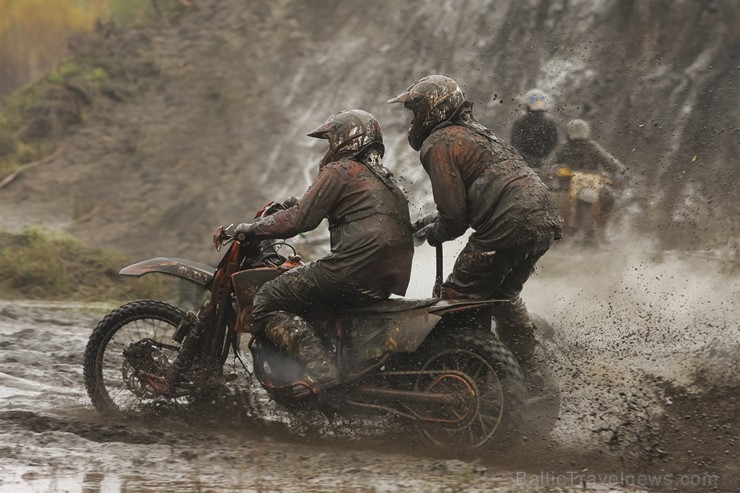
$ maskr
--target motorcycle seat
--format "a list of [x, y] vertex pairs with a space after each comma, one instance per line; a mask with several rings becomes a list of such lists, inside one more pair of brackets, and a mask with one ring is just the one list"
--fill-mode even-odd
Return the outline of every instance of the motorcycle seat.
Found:
[[392, 298], [362, 307], [342, 309], [340, 313], [346, 314], [346, 313], [359, 315], [364, 314], [396, 313], [406, 311], [432, 306], [440, 301], [439, 299], [412, 299]]

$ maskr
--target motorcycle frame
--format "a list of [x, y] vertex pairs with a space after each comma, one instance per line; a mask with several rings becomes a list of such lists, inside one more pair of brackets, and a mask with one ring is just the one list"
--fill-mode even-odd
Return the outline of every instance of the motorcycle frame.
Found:
[[[211, 291], [210, 299], [203, 304], [197, 313], [185, 318], [176, 332], [175, 340], [182, 341], [192, 330], [194, 320], [204, 328], [202, 347], [193, 366], [205, 371], [205, 380], [217, 379], [223, 375], [223, 368], [231, 349], [238, 351], [238, 334], [247, 331], [237, 328], [240, 323], [236, 292], [232, 275], [244, 270], [267, 269], [260, 264], [260, 241], [240, 241], [235, 238], [215, 269], [186, 259], [161, 257], [143, 261], [126, 267], [120, 271], [121, 275], [138, 277], [151, 273], [159, 273], [176, 277]], [[407, 332], [402, 351], [397, 348], [388, 348], [366, 366], [352, 370], [344, 360], [347, 350], [347, 335], [346, 328], [339, 318], [334, 319], [334, 341], [336, 353], [336, 363], [345, 384], [355, 384], [384, 366], [398, 352], [413, 352], [434, 328], [453, 325], [455, 317], [472, 315], [478, 324], [490, 326], [490, 306], [500, 300], [475, 301], [471, 300], [443, 300], [436, 305], [428, 307], [427, 311], [438, 318], [430, 327], [418, 326]], [[430, 396], [420, 392], [371, 386], [357, 386], [354, 394], [392, 400], [443, 403], [453, 398], [449, 396]], [[438, 298], [442, 279], [442, 246], [436, 248], [437, 258], [437, 270], [433, 295]], [[423, 421], [436, 420], [417, 416], [412, 416], [389, 407], [350, 401], [358, 407], [381, 408], [401, 416]], [[302, 264], [291, 259], [284, 268], [268, 268], [277, 274]], [[248, 346], [251, 350], [257, 338], [252, 333]], [[420, 372], [385, 372], [390, 376]]]

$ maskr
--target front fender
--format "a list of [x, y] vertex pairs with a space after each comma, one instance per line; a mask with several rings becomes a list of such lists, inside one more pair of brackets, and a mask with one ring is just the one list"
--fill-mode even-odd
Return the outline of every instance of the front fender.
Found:
[[180, 278], [202, 287], [209, 288], [213, 280], [216, 268], [190, 260], [178, 258], [159, 257], [142, 261], [123, 268], [119, 273], [120, 275], [134, 277], [139, 277], [151, 273], [160, 273]]

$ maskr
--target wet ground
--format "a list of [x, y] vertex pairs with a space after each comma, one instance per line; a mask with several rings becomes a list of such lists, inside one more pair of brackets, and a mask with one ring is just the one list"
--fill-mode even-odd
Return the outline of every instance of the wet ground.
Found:
[[[362, 421], [342, 422], [338, 432], [319, 415], [308, 420], [285, 420], [278, 409], [268, 421], [245, 417], [223, 421], [178, 418], [115, 422], [99, 418], [89, 402], [82, 384], [82, 355], [89, 332], [111, 306], [0, 301], [0, 492], [245, 491], [427, 491], [431, 492], [484, 491], [738, 491], [738, 418], [739, 278], [725, 263], [702, 257], [660, 256], [633, 251], [582, 255], [562, 250], [550, 253], [524, 292], [529, 308], [550, 320], [559, 332], [561, 352], [556, 370], [565, 390], [560, 425], [545, 439], [530, 438], [525, 445], [500, 456], [494, 452], [462, 459], [421, 450], [409, 440]], [[416, 273], [416, 283], [427, 282]]]

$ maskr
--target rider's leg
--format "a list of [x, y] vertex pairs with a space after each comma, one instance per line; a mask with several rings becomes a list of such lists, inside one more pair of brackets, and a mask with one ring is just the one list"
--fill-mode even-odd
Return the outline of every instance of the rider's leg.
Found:
[[596, 238], [601, 242], [605, 242], [607, 238], [606, 233], [610, 218], [615, 205], [615, 192], [610, 186], [602, 186], [600, 193], [600, 212], [597, 223]]
[[469, 242], [457, 257], [452, 271], [442, 285], [441, 298], [456, 299], [462, 298], [475, 299], [493, 299], [493, 294], [509, 273], [514, 264], [503, 256], [501, 251], [482, 249]]
[[307, 377], [318, 388], [327, 388], [339, 382], [338, 371], [323, 343], [310, 326], [301, 316], [311, 308], [324, 304], [330, 304], [344, 306], [361, 306], [377, 302], [388, 297], [389, 293], [371, 289], [364, 289], [329, 278], [315, 262], [302, 267], [291, 270], [262, 286], [254, 298], [252, 315], [256, 323], [261, 326], [265, 336], [289, 355], [306, 366], [308, 373]]
[[496, 330], [500, 338], [518, 359], [528, 357], [533, 350], [533, 327], [524, 303], [519, 296], [525, 282], [533, 272], [534, 264], [539, 256], [531, 260], [532, 245], [485, 252], [478, 251], [475, 245], [468, 243], [456, 260], [453, 270], [443, 285], [443, 298], [467, 298], [508, 300], [508, 302], [493, 304], [493, 316], [496, 321]]
[[525, 304], [520, 295], [524, 284], [533, 273], [536, 263], [549, 248], [552, 243], [552, 239], [547, 241], [537, 242], [522, 250], [527, 252], [526, 256], [514, 266], [500, 285], [497, 296], [509, 300], [509, 303], [494, 305], [493, 314], [496, 321], [496, 332], [503, 343], [512, 351], [524, 373], [531, 390], [541, 390], [543, 379], [539, 371], [540, 363], [536, 356], [536, 347], [537, 343], [533, 324]]
[[496, 331], [500, 339], [512, 352], [523, 369], [533, 362], [536, 344], [533, 325], [525, 304], [519, 295], [509, 298], [509, 302], [493, 305], [493, 316], [496, 321]]
[[323, 343], [315, 333], [312, 328], [301, 316], [311, 307], [326, 302], [326, 297], [320, 286], [322, 278], [316, 276], [316, 264], [310, 264], [304, 267], [293, 269], [266, 283], [260, 288], [254, 298], [252, 317], [265, 337], [286, 353], [304, 365], [308, 372], [306, 376], [316, 388], [326, 388], [339, 383], [338, 371]]
[[524, 284], [533, 272], [536, 263], [552, 244], [553, 240], [549, 239], [516, 247], [485, 252], [478, 247], [468, 243], [458, 257], [452, 272], [443, 285], [443, 294], [467, 298], [508, 300], [508, 303], [498, 303], [493, 305], [493, 316], [496, 321], [496, 331], [500, 339], [513, 353], [534, 388], [537, 386], [538, 364], [535, 357], [536, 340], [534, 334], [534, 328], [525, 305], [520, 296]]
[[298, 315], [282, 311], [274, 311], [267, 314], [263, 319], [266, 323], [262, 333], [267, 339], [287, 354], [305, 366], [307, 371], [306, 379], [311, 386], [317, 389], [327, 388], [339, 384], [339, 377], [337, 369], [333, 363], [327, 349], [308, 323]]

